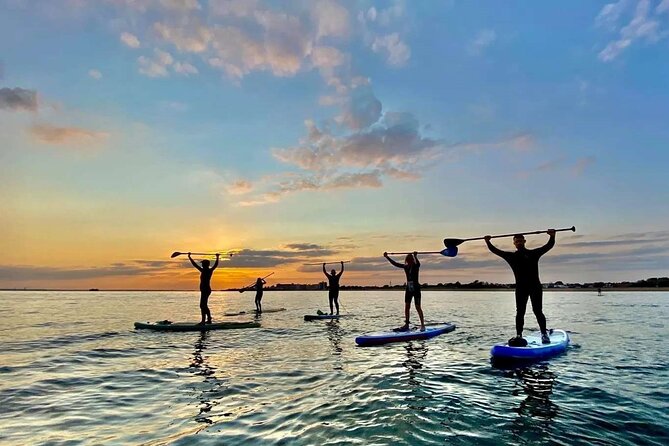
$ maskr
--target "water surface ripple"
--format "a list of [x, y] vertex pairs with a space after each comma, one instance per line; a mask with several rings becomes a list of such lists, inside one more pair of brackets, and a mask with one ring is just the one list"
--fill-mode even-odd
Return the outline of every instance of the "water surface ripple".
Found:
[[[327, 296], [319, 292], [265, 292], [265, 308], [286, 307], [287, 311], [262, 315], [260, 329], [225, 330], [202, 333], [164, 333], [133, 330], [133, 321], [198, 319], [197, 295], [193, 292], [0, 292], [0, 313], [4, 315], [0, 336], [0, 444], [90, 445], [103, 444], [367, 445], [525, 444], [669, 445], [669, 353], [666, 323], [669, 312], [669, 293], [608, 293], [546, 292], [544, 305], [550, 326], [570, 330], [573, 344], [565, 355], [518, 369], [492, 367], [489, 358], [489, 346], [513, 334], [514, 295], [507, 291], [475, 292], [424, 292], [424, 308], [429, 321], [453, 321], [458, 327], [454, 332], [426, 341], [415, 341], [370, 348], [355, 347], [354, 338], [359, 334], [400, 325], [404, 298], [400, 292], [341, 292], [342, 304], [351, 316], [337, 321], [303, 322], [303, 315], [326, 307]], [[252, 308], [252, 301], [233, 293], [217, 292], [212, 297], [213, 316]], [[531, 312], [526, 318], [528, 330], [537, 327]], [[250, 314], [225, 320], [250, 320]]]

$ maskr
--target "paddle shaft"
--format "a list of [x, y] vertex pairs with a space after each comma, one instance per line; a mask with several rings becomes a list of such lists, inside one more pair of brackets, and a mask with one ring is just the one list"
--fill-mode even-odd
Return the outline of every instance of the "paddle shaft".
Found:
[[[234, 253], [210, 253], [194, 252], [189, 253], [192, 255], [205, 256], [216, 256], [217, 254], [220, 256], [228, 256], [232, 257]], [[188, 255], [188, 252], [175, 252], [171, 255], [171, 259], [182, 255]]]
[[340, 262], [330, 262], [312, 263], [306, 263], [302, 265], [307, 266], [313, 266], [326, 264], [325, 265], [331, 264], [350, 263], [352, 262], [350, 261], [344, 261]]
[[[443, 241], [446, 246], [456, 246], [461, 243], [468, 241], [479, 240], [485, 239], [485, 236], [481, 237], [477, 237], [464, 239], [450, 239], [448, 238]], [[511, 237], [517, 235], [530, 235], [546, 233], [549, 232], [546, 230], [538, 230], [540, 231], [535, 231], [505, 234], [490, 236], [490, 238], [498, 238]], [[567, 228], [555, 229], [555, 232], [568, 231], [575, 232], [575, 226]]]
[[[241, 290], [255, 286], [256, 282], [253, 282], [253, 283], [242, 288]], [[272, 272], [265, 276], [260, 279], [264, 279], [263, 280], [270, 276], [274, 274], [274, 272]]]
[[[442, 251], [427, 251], [423, 252], [416, 252], [417, 256], [419, 254], [442, 254]], [[400, 255], [413, 254], [413, 252], [387, 252], [388, 255]]]

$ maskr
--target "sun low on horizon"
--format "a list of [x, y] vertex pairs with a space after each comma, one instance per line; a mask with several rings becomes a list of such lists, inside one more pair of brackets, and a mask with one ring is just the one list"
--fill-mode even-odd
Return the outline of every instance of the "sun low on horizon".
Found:
[[[346, 261], [342, 285], [380, 285], [403, 282], [403, 274], [383, 258], [383, 252], [441, 251], [446, 237], [468, 238], [576, 226], [576, 232], [558, 232], [556, 248], [542, 260], [542, 281], [580, 282], [637, 280], [669, 275], [669, 177], [665, 172], [669, 157], [669, 0], [650, 0], [585, 3], [572, 0], [558, 3], [437, 2], [325, 0], [288, 2], [229, 0], [0, 0], [0, 246], [0, 289], [197, 289], [198, 275], [184, 254], [171, 258], [173, 252], [236, 253], [223, 257], [211, 283], [215, 289], [236, 288], [273, 272], [269, 283], [318, 283], [324, 279], [320, 263]], [[460, 244], [458, 256], [422, 255], [421, 279], [426, 282], [513, 281], [508, 267], [478, 240]], [[541, 234], [528, 236], [528, 247], [540, 247], [548, 238]], [[501, 249], [514, 249], [509, 237], [494, 241]]]

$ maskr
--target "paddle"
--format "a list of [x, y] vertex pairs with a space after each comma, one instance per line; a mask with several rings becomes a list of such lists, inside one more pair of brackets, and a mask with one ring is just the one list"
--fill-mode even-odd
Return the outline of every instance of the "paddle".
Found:
[[[440, 251], [432, 251], [416, 252], [416, 254], [422, 254], [420, 255], [429, 254], [439, 254], [448, 257], [456, 257], [458, 250], [456, 246], [447, 246], [446, 248]], [[388, 252], [387, 255], [402, 255], [413, 254], [413, 252]]]
[[[233, 253], [208, 253], [192, 252], [189, 254], [194, 255], [214, 256], [218, 254], [221, 256], [225, 255], [229, 255], [231, 257], [235, 254]], [[173, 252], [171, 256], [172, 259], [181, 255], [186, 255], [189, 253], [187, 252]]]
[[[249, 288], [253, 287], [256, 283], [257, 282], [253, 282], [253, 283], [240, 289], [239, 290], [240, 293], [242, 293], [248, 288]], [[265, 279], [270, 276], [274, 274], [274, 272], [273, 272], [261, 278], [264, 279]]]
[[[482, 240], [486, 237], [479, 237], [463, 239], [453, 238], [444, 238], [444, 245], [448, 248], [455, 248], [462, 243], [468, 241], [478, 240]], [[540, 230], [538, 231], [525, 232], [517, 233], [513, 233], [498, 235], [491, 236], [491, 238], [497, 238], [510, 237], [516, 235], [529, 235], [547, 233], [547, 230]], [[575, 226], [571, 226], [573, 227], [567, 228], [555, 229], [555, 232], [568, 231], [575, 232]]]
[[311, 263], [306, 263], [302, 265], [306, 266], [310, 266], [321, 265], [325, 264], [326, 265], [331, 264], [350, 263], [352, 262], [350, 261], [334, 261], [332, 262]]

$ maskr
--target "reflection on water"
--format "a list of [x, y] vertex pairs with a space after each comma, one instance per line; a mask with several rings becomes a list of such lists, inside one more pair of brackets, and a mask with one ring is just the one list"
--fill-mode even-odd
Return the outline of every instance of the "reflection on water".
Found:
[[341, 356], [342, 350], [341, 342], [342, 343], [343, 330], [338, 319], [333, 319], [326, 322], [327, 336], [331, 344], [332, 349], [332, 353], [337, 356]]
[[418, 386], [422, 383], [419, 377], [419, 373], [423, 366], [422, 362], [426, 359], [428, 351], [427, 343], [424, 341], [409, 341], [403, 345], [405, 350], [407, 359], [402, 363], [408, 373], [408, 384], [412, 386]]
[[535, 368], [524, 368], [516, 371], [516, 376], [518, 380], [517, 384], [520, 388], [514, 390], [513, 395], [519, 395], [523, 393], [527, 396], [516, 410], [520, 416], [528, 416], [551, 419], [558, 415], [558, 406], [549, 399], [553, 392], [553, 387], [557, 377], [555, 373], [549, 371], [547, 366], [543, 365]]
[[203, 383], [205, 384], [198, 398], [199, 402], [198, 408], [199, 412], [194, 420], [200, 423], [212, 424], [214, 422], [207, 416], [217, 402], [210, 399], [209, 393], [213, 392], [220, 384], [215, 376], [215, 367], [209, 364], [209, 358], [205, 353], [208, 346], [207, 342], [209, 335], [209, 331], [201, 332], [194, 346], [194, 351], [192, 355], [192, 360], [190, 366], [193, 370], [194, 375], [204, 377]]

